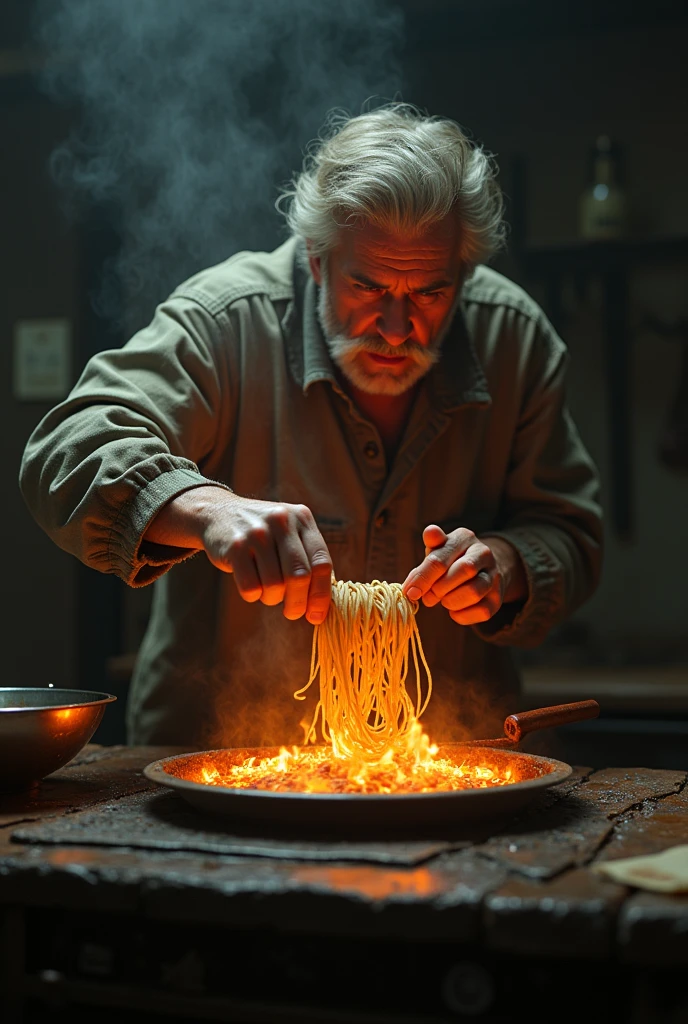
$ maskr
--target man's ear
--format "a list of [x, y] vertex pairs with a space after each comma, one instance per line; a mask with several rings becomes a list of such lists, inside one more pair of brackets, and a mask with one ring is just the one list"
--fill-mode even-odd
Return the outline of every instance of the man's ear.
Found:
[[321, 257], [313, 255], [311, 249], [310, 242], [306, 242], [308, 260], [311, 273], [317, 285], [321, 286], [322, 281], [321, 264]]

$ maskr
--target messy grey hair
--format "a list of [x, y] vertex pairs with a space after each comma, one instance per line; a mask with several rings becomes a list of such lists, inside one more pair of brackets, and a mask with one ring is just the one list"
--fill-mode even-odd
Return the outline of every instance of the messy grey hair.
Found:
[[281, 193], [276, 204], [293, 235], [307, 242], [309, 251], [313, 256], [325, 256], [337, 243], [340, 230], [371, 223], [386, 230], [415, 234], [453, 214], [459, 217], [461, 260], [466, 269], [486, 261], [503, 246], [505, 231], [502, 194], [496, 180], [497, 170], [492, 155], [470, 140], [457, 123], [447, 118], [426, 115], [411, 104], [391, 103], [355, 117], [333, 111], [318, 139], [308, 147], [302, 170]]

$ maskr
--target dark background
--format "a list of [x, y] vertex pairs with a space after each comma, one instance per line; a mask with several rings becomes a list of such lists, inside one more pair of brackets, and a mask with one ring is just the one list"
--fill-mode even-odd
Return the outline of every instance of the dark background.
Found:
[[[688, 164], [686, 47], [688, 19], [680, 3], [629, 6], [625, 3], [410, 0], [380, 5], [371, 28], [372, 44], [387, 11], [399, 13], [394, 36], [379, 44], [392, 94], [457, 120], [498, 157], [511, 225], [510, 245], [495, 266], [524, 285], [545, 307], [573, 354], [568, 395], [576, 422], [603, 475], [608, 544], [603, 580], [597, 594], [538, 651], [523, 656], [527, 704], [533, 706], [590, 696], [601, 700], [601, 722], [559, 731], [554, 752], [582, 762], [688, 767], [688, 604], [684, 587], [688, 571], [688, 431], [672, 461], [667, 454], [668, 428], [688, 413], [676, 396], [688, 361]], [[51, 153], [83, 124], [84, 106], [75, 95], [58, 98], [45, 88], [45, 66], [65, 55], [36, 33], [34, 3], [5, 0], [0, 18], [0, 380], [0, 432], [5, 478], [2, 507], [6, 591], [2, 627], [6, 685], [53, 685], [111, 691], [123, 699], [109, 708], [96, 739], [120, 743], [129, 668], [146, 620], [149, 595], [87, 569], [49, 542], [27, 513], [15, 481], [27, 436], [52, 403], [18, 401], [12, 390], [13, 335], [18, 320], [63, 317], [72, 322], [74, 379], [90, 353], [121, 342], [144, 315], [149, 294], [124, 281], [118, 293], [111, 268], [127, 241], [126, 215], [118, 199], [76, 203], [50, 172]], [[578, 199], [588, 183], [591, 145], [604, 132], [619, 145], [631, 217], [626, 240], [580, 249]], [[292, 104], [306, 113], [286, 123], [270, 169], [279, 184], [297, 167], [302, 149], [337, 98], [337, 80], [309, 89], [309, 46], [302, 45], [290, 73], [298, 85]], [[246, 202], [265, 216], [208, 241], [208, 259], [190, 245], [190, 271], [250, 244], [277, 245], [283, 227], [272, 211], [273, 191], [256, 189]], [[366, 76], [357, 94], [352, 43], [343, 31], [340, 72], [352, 106], [369, 96]], [[273, 85], [248, 82], [254, 107], [278, 102]], [[226, 127], [218, 90], [218, 147]], [[328, 45], [339, 45], [335, 10]], [[163, 58], [151, 50], [140, 70]], [[103, 304], [103, 281], [108, 279], [111, 300]], [[150, 283], [151, 304], [162, 282]], [[359, 5], [363, 29], [369, 7]], [[370, 38], [363, 63], [371, 64]]]

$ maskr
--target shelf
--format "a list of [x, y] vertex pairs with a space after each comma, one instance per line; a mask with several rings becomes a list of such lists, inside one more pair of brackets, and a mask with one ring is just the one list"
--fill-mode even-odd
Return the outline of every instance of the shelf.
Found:
[[519, 252], [518, 257], [528, 272], [544, 277], [559, 276], [564, 273], [585, 271], [591, 273], [610, 271], [627, 270], [633, 265], [641, 263], [658, 263], [688, 261], [688, 236], [679, 235], [651, 238], [635, 238], [593, 241], [583, 240], [537, 245], [528, 245]]
[[603, 715], [612, 712], [657, 714], [661, 712], [684, 715], [688, 713], [688, 665], [660, 666], [613, 668], [606, 666], [584, 666], [573, 668], [534, 666], [522, 668], [524, 707], [539, 707], [588, 699], [599, 700]]
[[565, 319], [562, 306], [562, 288], [565, 277], [573, 273], [580, 281], [595, 276], [601, 281], [603, 293], [602, 323], [604, 335], [604, 358], [608, 408], [609, 460], [611, 468], [611, 519], [616, 536], [625, 541], [632, 540], [634, 527], [631, 372], [631, 331], [629, 319], [629, 276], [634, 266], [688, 262], [688, 235], [664, 236], [664, 237], [590, 241], [582, 240], [540, 245], [521, 245], [514, 254], [528, 279], [541, 281], [545, 292], [544, 308], [558, 330]]

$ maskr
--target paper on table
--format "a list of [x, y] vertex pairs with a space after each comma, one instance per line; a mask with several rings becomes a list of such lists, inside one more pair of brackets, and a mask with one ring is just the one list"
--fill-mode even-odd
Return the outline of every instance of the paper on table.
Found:
[[688, 892], [688, 845], [677, 845], [658, 854], [621, 859], [594, 865], [592, 870], [606, 875], [617, 882], [653, 891], [669, 893]]

